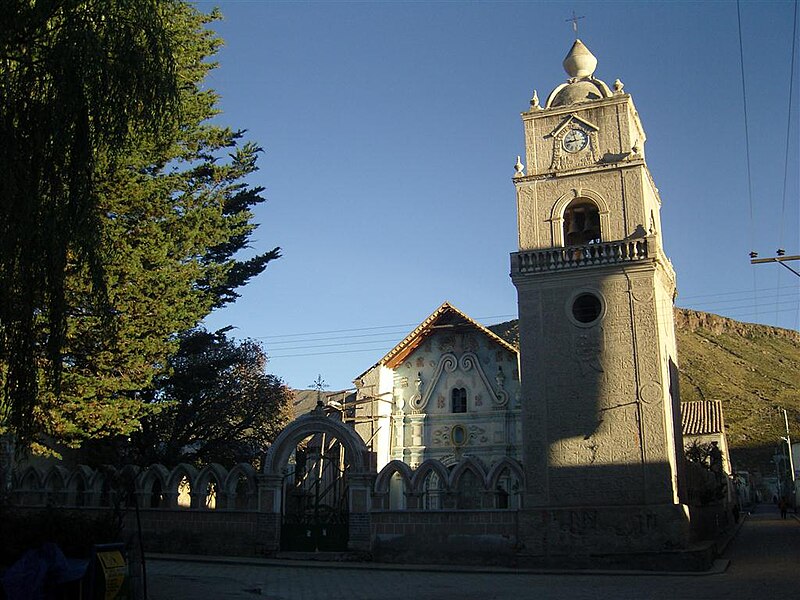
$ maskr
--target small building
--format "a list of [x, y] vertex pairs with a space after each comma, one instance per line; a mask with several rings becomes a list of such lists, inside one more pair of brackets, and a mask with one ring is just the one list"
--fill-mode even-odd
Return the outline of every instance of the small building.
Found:
[[344, 407], [344, 421], [353, 423], [356, 430], [376, 454], [378, 471], [391, 460], [400, 460], [414, 469], [427, 459], [437, 459], [445, 465], [453, 465], [465, 456], [471, 456], [489, 467], [505, 457], [520, 460], [521, 438], [518, 353], [515, 347], [446, 301], [375, 364], [356, 378], [356, 393], [348, 398]]
[[725, 431], [722, 406], [721, 401], [715, 400], [703, 401], [686, 402], [681, 404], [681, 420], [684, 443], [684, 447], [696, 442], [700, 444], [716, 444], [722, 454], [723, 469], [726, 474], [732, 474], [729, 450]]

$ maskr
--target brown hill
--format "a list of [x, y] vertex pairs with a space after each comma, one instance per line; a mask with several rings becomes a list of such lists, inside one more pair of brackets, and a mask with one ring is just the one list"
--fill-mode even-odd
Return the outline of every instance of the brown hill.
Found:
[[[786, 435], [782, 409], [787, 410], [791, 439], [800, 442], [800, 336], [799, 332], [761, 325], [744, 323], [713, 314], [683, 309], [675, 309], [681, 400], [718, 400], [722, 401], [732, 461], [740, 469], [757, 470], [769, 475], [775, 470], [770, 460], [776, 451], [785, 450], [785, 445], [780, 438]], [[517, 320], [490, 326], [491, 330], [516, 346], [519, 342]]]

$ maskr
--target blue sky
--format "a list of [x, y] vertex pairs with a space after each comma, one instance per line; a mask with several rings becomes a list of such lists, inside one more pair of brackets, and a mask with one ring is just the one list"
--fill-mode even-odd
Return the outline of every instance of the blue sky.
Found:
[[751, 266], [748, 255], [752, 248], [769, 258], [781, 244], [789, 254], [800, 254], [798, 203], [798, 76], [795, 72], [786, 198], [784, 192], [793, 2], [741, 2], [752, 198], [749, 194], [736, 2], [244, 2], [197, 2], [204, 11], [219, 5], [225, 19], [214, 26], [226, 42], [208, 84], [222, 95], [220, 121], [247, 134], [265, 149], [252, 184], [265, 186], [268, 201], [258, 209], [254, 252], [280, 245], [284, 255], [244, 289], [238, 303], [206, 318], [207, 328], [235, 325], [235, 336], [260, 339], [270, 357], [269, 370], [296, 388], [307, 388], [320, 373], [332, 389], [343, 389], [445, 300], [488, 325], [516, 316], [516, 292], [509, 278], [509, 254], [517, 249], [513, 163], [524, 148], [520, 115], [536, 88], [542, 98], [567, 77], [560, 65], [574, 38], [568, 19], [574, 9], [579, 16], [579, 36], [600, 61], [595, 75], [610, 84], [619, 77], [633, 97], [647, 133], [647, 161], [663, 199], [662, 220], [666, 250], [678, 274], [678, 305], [727, 315], [740, 320], [797, 328], [800, 317], [800, 279], [778, 264]]

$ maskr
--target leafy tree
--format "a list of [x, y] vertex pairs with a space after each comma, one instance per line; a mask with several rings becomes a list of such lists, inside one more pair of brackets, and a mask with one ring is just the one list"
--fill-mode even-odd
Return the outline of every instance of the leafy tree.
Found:
[[181, 462], [204, 464], [215, 462], [228, 465], [243, 461], [252, 462], [288, 421], [292, 395], [290, 390], [276, 377], [265, 372], [267, 358], [259, 344], [252, 340], [237, 342], [227, 337], [225, 329], [212, 333], [200, 328], [183, 333], [179, 351], [169, 359], [171, 374], [157, 378], [152, 401], [160, 410], [142, 420], [142, 429], [132, 436], [137, 462], [148, 464], [159, 462], [171, 467]]
[[[255, 169], [259, 147], [243, 142], [242, 134], [209, 122], [217, 113], [215, 92], [203, 88], [203, 79], [214, 63], [208, 61], [222, 43], [206, 26], [217, 14], [204, 15], [186, 3], [133, 0], [81, 2], [58, 2], [76, 12], [151, 4], [171, 52], [173, 71], [180, 85], [170, 117], [159, 120], [158, 128], [140, 128], [131, 120], [124, 142], [97, 144], [93, 138], [85, 141], [91, 150], [91, 205], [83, 211], [92, 222], [92, 255], [83, 250], [83, 232], [67, 244], [61, 268], [60, 304], [64, 322], [59, 325], [43, 294], [17, 294], [33, 308], [32, 335], [14, 335], [5, 314], [0, 322], [3, 332], [0, 372], [6, 391], [18, 388], [11, 362], [17, 349], [32, 339], [27, 350], [37, 365], [36, 377], [40, 380], [44, 344], [57, 351], [61, 371], [60, 386], [37, 386], [36, 402], [25, 410], [26, 425], [13, 418], [7, 422], [20, 433], [45, 432], [54, 440], [73, 445], [90, 438], [130, 434], [152, 408], [146, 389], [169, 368], [169, 357], [177, 350], [180, 332], [192, 328], [213, 309], [236, 299], [236, 289], [263, 270], [269, 261], [280, 256], [277, 248], [242, 261], [235, 258], [248, 244], [254, 228], [252, 207], [263, 201], [260, 188], [249, 187], [244, 181]], [[17, 405], [13, 393], [6, 393], [11, 415]], [[139, 101], [145, 112], [150, 103], [146, 98]], [[25, 237], [26, 222], [17, 237]], [[39, 122], [32, 118], [31, 129]]]
[[65, 269], [71, 256], [91, 274], [93, 296], [101, 300], [104, 286], [100, 245], [99, 202], [96, 174], [99, 158], [113, 164], [130, 142], [133, 130], [159, 138], [164, 124], [175, 114], [177, 91], [173, 45], [161, 18], [163, 7], [157, 0], [40, 0], [8, 0], [0, 13], [0, 143], [0, 354], [3, 360], [3, 411], [8, 422], [23, 439], [33, 432], [42, 361], [57, 389], [60, 370], [60, 351], [66, 334]]
[[723, 470], [723, 456], [716, 443], [704, 443], [694, 440], [683, 449], [687, 468], [687, 480], [690, 502], [704, 505], [722, 500], [725, 496], [727, 488], [727, 478]]

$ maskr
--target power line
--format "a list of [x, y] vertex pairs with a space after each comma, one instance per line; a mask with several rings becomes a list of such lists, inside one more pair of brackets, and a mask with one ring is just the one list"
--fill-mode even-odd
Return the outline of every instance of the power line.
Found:
[[[268, 354], [268, 359], [301, 358], [305, 358], [315, 356], [321, 356], [360, 353], [379, 353], [382, 355], [389, 351], [394, 346], [388, 345], [374, 348], [369, 348], [353, 350], [335, 350], [319, 352], [288, 354]], [[747, 312], [732, 313], [720, 316], [729, 318], [736, 317], [740, 318], [759, 313]], [[781, 313], [795, 312], [798, 308], [790, 308], [777, 311]]]
[[[323, 337], [314, 337], [306, 339], [275, 340], [270, 342], [270, 346], [286, 344], [302, 343], [306, 342], [340, 340], [373, 337], [377, 337], [396, 334], [408, 334], [408, 329], [399, 329], [396, 331], [384, 331], [377, 333], [373, 333], [350, 335]], [[257, 339], [270, 339], [272, 338], [254, 338]], [[371, 342], [362, 342], [366, 344]]]
[[[793, 22], [792, 45], [791, 50], [788, 107], [786, 137], [784, 169], [783, 189], [781, 205], [781, 215], [779, 223], [778, 253], [781, 254], [784, 247], [783, 243], [785, 214], [787, 194], [790, 138], [792, 115], [792, 109], [794, 73], [794, 64], [797, 34], [797, 14], [798, 0], [794, 0]], [[782, 271], [778, 270], [776, 280], [776, 287], [780, 288], [780, 284]], [[777, 319], [777, 303], [776, 305], [776, 321]]]
[[[289, 352], [299, 350], [311, 350], [327, 348], [351, 348], [355, 346], [370, 344], [392, 344], [386, 347], [347, 350], [342, 352], [362, 352], [383, 350], [391, 347], [408, 334], [408, 329], [397, 329], [401, 327], [410, 327], [418, 325], [416, 324], [380, 326], [335, 330], [329, 332], [371, 331], [382, 330], [376, 333], [366, 333], [351, 335], [303, 338], [304, 335], [315, 335], [311, 333], [282, 334], [278, 336], [268, 336], [254, 339], [271, 340], [267, 347], [277, 353]], [[685, 297], [678, 307], [705, 312], [725, 312], [720, 316], [758, 315], [759, 311], [751, 311], [764, 306], [764, 296], [760, 302], [746, 304], [748, 298], [740, 296], [750, 293], [746, 290], [715, 294], [704, 294]], [[796, 297], [797, 288], [793, 286], [785, 286], [779, 289], [785, 292], [776, 294], [776, 309], [780, 306], [791, 306], [800, 304], [800, 298]], [[717, 298], [727, 297], [716, 301], [685, 302], [693, 298]], [[302, 353], [291, 356], [306, 356], [335, 353], [325, 351], [317, 353]], [[362, 339], [396, 335], [389, 339]], [[507, 314], [496, 316], [517, 318], [517, 315]], [[273, 354], [273, 358], [288, 356], [284, 354]], [[276, 341], [276, 337], [292, 338]], [[790, 308], [779, 312], [791, 312]], [[314, 342], [332, 342], [330, 343], [312, 343]], [[772, 288], [763, 291], [774, 291]]]
[[[700, 294], [688, 296], [678, 296], [683, 300], [706, 297], [710, 297], [725, 296], [737, 294], [749, 294], [752, 290], [748, 288], [747, 290], [743, 290], [724, 292], [719, 292], [707, 294]], [[778, 289], [795, 289], [796, 286], [791, 285], [789, 286], [784, 286]], [[774, 288], [764, 288], [757, 291], [772, 291]]]
[[791, 52], [788, 107], [788, 111], [786, 133], [785, 160], [781, 211], [781, 215], [779, 227], [779, 248], [783, 248], [784, 222], [787, 191], [790, 137], [792, 110], [794, 71], [794, 61], [796, 49], [797, 29], [797, 16], [798, 0], [794, 1], [793, 23], [792, 46]]
[[[388, 329], [405, 327], [405, 328], [418, 326], [419, 322], [412, 323], [354, 328], [300, 333], [280, 334], [251, 338], [253, 339], [268, 340], [272, 340], [276, 338], [293, 337], [299, 337], [309, 335], [320, 335], [336, 333], [346, 333], [358, 331], [372, 331], [380, 329]], [[504, 314], [482, 317], [477, 317], [476, 320], [481, 321], [486, 321], [498, 318], [516, 318], [517, 314]]]
[[297, 346], [277, 348], [277, 351], [281, 352], [293, 350], [310, 349], [336, 347], [340, 347], [355, 346], [367, 344], [385, 343], [396, 344], [397, 342], [397, 338], [391, 338], [393, 339], [379, 340], [370, 340], [358, 342], [350, 342], [327, 344], [317, 344]]
[[382, 346], [382, 347], [370, 349], [348, 350], [331, 351], [312, 353], [305, 353], [285, 355], [268, 355], [268, 359], [283, 358], [291, 358], [341, 354], [357, 353], [364, 352], [380, 352], [384, 355], [393, 346]]

